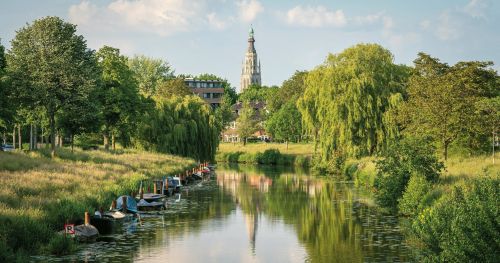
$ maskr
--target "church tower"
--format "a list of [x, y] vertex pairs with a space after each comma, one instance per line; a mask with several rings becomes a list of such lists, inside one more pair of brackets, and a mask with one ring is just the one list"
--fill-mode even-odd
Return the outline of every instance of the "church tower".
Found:
[[261, 70], [260, 61], [258, 61], [257, 54], [254, 44], [255, 41], [254, 36], [254, 31], [252, 27], [249, 32], [248, 43], [248, 47], [242, 67], [242, 70], [240, 86], [240, 93], [244, 90], [249, 86], [253, 84], [261, 85]]

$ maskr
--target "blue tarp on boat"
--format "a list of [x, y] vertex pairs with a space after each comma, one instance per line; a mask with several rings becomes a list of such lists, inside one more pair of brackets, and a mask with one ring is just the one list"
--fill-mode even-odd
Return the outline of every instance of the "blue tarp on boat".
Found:
[[[137, 204], [136, 200], [132, 197], [130, 196], [126, 196], [127, 198], [127, 210], [132, 213], [136, 213], [138, 212], [137, 208]], [[117, 200], [117, 204], [116, 208], [119, 210], [122, 210], [123, 201], [122, 200], [123, 196], [120, 196]]]

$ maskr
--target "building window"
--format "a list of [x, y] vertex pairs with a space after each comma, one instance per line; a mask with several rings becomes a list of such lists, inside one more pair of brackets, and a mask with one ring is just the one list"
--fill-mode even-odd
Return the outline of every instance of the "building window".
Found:
[[222, 95], [222, 93], [213, 93], [212, 96], [212, 98], [220, 98]]
[[210, 98], [210, 93], [203, 93], [203, 98], [207, 98], [206, 99]]

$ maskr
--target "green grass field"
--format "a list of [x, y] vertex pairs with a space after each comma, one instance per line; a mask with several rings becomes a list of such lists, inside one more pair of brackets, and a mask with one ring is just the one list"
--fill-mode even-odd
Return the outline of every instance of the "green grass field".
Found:
[[91, 212], [101, 206], [105, 208], [109, 207], [111, 201], [120, 195], [136, 191], [138, 184], [142, 180], [161, 177], [165, 175], [178, 173], [194, 166], [194, 160], [168, 155], [126, 150], [107, 152], [99, 150], [93, 151], [83, 151], [77, 148], [73, 154], [68, 148], [58, 149], [58, 157], [54, 159], [47, 158], [51, 154], [46, 150], [28, 153], [16, 152], [6, 153], [0, 151], [0, 262], [3, 255], [13, 254], [22, 251], [27, 251], [31, 254], [54, 237], [56, 230], [60, 230], [66, 221], [74, 221], [83, 217], [86, 210]]
[[248, 143], [244, 146], [240, 143], [220, 143], [218, 151], [219, 153], [230, 152], [239, 152], [237, 151], [248, 153], [264, 152], [265, 150], [272, 149], [278, 149], [281, 153], [297, 155], [306, 155], [310, 156], [314, 154], [314, 145], [311, 143], [298, 143], [300, 144], [293, 143], [289, 143], [287, 150], [286, 148], [286, 144], [282, 143]]

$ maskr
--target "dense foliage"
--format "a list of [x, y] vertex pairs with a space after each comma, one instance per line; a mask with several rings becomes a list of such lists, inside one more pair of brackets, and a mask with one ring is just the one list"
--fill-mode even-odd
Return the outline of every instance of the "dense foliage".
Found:
[[434, 147], [426, 139], [406, 138], [396, 143], [389, 147], [383, 159], [377, 162], [377, 167], [378, 173], [375, 181], [376, 195], [377, 201], [383, 206], [392, 208], [396, 208], [400, 199], [408, 184], [411, 176], [423, 176], [427, 181], [434, 182], [439, 178], [441, 171], [444, 167], [443, 163], [439, 162], [436, 156]]
[[271, 135], [273, 139], [282, 140], [286, 141], [287, 143], [290, 141], [298, 141], [302, 133], [301, 115], [296, 106], [294, 102], [288, 102], [283, 106], [275, 113], [268, 118], [265, 124], [266, 129]]
[[19, 30], [12, 42], [12, 47], [8, 55], [8, 70], [11, 81], [12, 97], [18, 104], [27, 109], [32, 110], [42, 108], [49, 121], [52, 146], [52, 153], [55, 155], [56, 116], [67, 106], [77, 101], [88, 100], [90, 95], [96, 87], [98, 74], [94, 52], [88, 49], [82, 36], [76, 34], [76, 27], [56, 17], [49, 17], [37, 20], [31, 24]]
[[496, 178], [487, 178], [473, 181], [468, 185], [457, 186], [446, 196], [433, 206], [426, 209], [415, 218], [412, 227], [413, 232], [423, 243], [423, 256], [425, 260], [432, 262], [497, 262], [499, 257], [500, 237], [499, 199], [500, 193], [500, 180]]
[[218, 144], [220, 128], [216, 122], [215, 116], [212, 114], [211, 109], [202, 99], [196, 96], [186, 96], [184, 97], [174, 96], [170, 98], [157, 98], [155, 109], [148, 112], [144, 115], [142, 124], [139, 128], [139, 135], [136, 142], [146, 149], [161, 152], [181, 155], [194, 158], [195, 160], [208, 161], [214, 158]]
[[387, 50], [376, 44], [359, 44], [345, 50], [339, 54], [330, 54], [324, 63], [309, 73], [306, 82], [306, 89], [298, 104], [307, 132], [316, 135], [321, 150], [320, 157], [323, 162], [327, 162], [338, 151], [354, 156], [370, 155], [382, 150], [386, 147], [388, 143], [398, 137], [398, 128], [388, 121], [387, 113], [391, 108], [396, 106], [401, 100], [407, 74], [406, 67], [393, 64], [393, 55]]
[[405, 133], [430, 136], [443, 147], [443, 155], [446, 160], [450, 144], [461, 138], [465, 147], [476, 150], [488, 144], [485, 139], [490, 135], [493, 129], [492, 125], [485, 125], [485, 119], [494, 119], [498, 124], [498, 116], [492, 115], [479, 111], [476, 106], [479, 101], [490, 98], [498, 97], [500, 93], [496, 72], [489, 68], [492, 64], [488, 62], [460, 62], [451, 67], [437, 59], [423, 53], [419, 53], [419, 57], [414, 61], [415, 65], [408, 87], [408, 101], [402, 105], [400, 120], [403, 124]]

